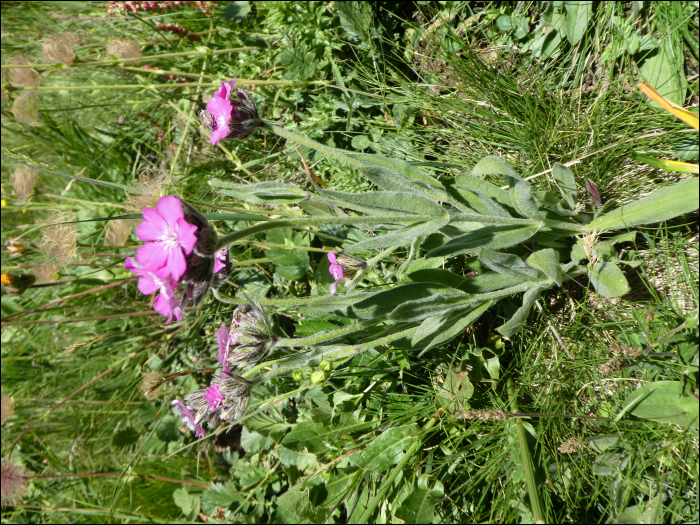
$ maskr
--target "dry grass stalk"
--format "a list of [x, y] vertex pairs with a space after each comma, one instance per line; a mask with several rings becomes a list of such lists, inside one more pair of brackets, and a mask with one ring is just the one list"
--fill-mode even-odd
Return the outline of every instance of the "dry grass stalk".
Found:
[[155, 372], [144, 373], [142, 382], [140, 386], [139, 385], [139, 390], [143, 393], [147, 400], [152, 400], [157, 399], [160, 395], [162, 391], [162, 385], [160, 385], [156, 388], [150, 391], [149, 390], [153, 385], [154, 382], [158, 381], [162, 377], [160, 372], [154, 371]]

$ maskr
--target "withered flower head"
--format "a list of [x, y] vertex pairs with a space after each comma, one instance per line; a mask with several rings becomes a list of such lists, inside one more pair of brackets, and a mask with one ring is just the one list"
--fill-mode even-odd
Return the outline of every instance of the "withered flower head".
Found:
[[254, 364], [277, 342], [272, 335], [266, 312], [259, 303], [251, 301], [250, 304], [240, 305], [234, 311], [230, 329], [237, 334], [236, 343], [230, 346], [227, 362], [234, 368], [242, 367]]
[[194, 426], [200, 425], [206, 420], [209, 428], [213, 428], [217, 423], [217, 418], [230, 424], [227, 433], [239, 419], [244, 415], [247, 410], [252, 383], [237, 375], [223, 372], [221, 377], [214, 378], [210, 387], [188, 394], [185, 398], [187, 407], [194, 412]]
[[[8, 74], [8, 78], [11, 84], [15, 87], [38, 87], [41, 82], [41, 78], [38, 72], [34, 68], [30, 68], [10, 68]], [[11, 60], [10, 65], [18, 65], [27, 66], [31, 64], [25, 55], [16, 55]]]
[[65, 263], [77, 257], [77, 242], [80, 236], [78, 226], [74, 222], [78, 219], [73, 212], [66, 212], [58, 211], [53, 214], [51, 218], [47, 220], [47, 226], [44, 230], [40, 248], [44, 254], [56, 257], [61, 263]]
[[27, 166], [19, 166], [12, 174], [10, 181], [15, 191], [15, 194], [19, 202], [26, 202], [31, 197], [34, 186], [38, 183], [38, 170]]

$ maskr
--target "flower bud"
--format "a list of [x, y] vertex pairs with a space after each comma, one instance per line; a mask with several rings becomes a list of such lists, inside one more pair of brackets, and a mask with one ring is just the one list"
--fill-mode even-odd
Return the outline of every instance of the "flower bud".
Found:
[[20, 295], [30, 286], [34, 283], [36, 279], [32, 274], [26, 273], [20, 274], [2, 273], [1, 280], [3, 290], [10, 295]]
[[216, 231], [200, 213], [185, 201], [181, 201], [185, 220], [198, 228], [195, 234], [197, 239], [192, 251], [185, 257], [187, 268], [181, 280], [186, 285], [182, 302], [192, 300], [196, 306], [208, 290], [213, 278], [214, 259], [218, 245], [218, 237]]
[[319, 369], [326, 372], [330, 372], [333, 368], [333, 366], [331, 362], [325, 359], [321, 361], [319, 365]]
[[296, 381], [300, 381], [303, 379], [303, 375], [304, 375], [302, 370], [295, 370], [292, 374], [292, 378]]
[[315, 384], [316, 385], [320, 385], [324, 383], [326, 378], [326, 373], [322, 370], [317, 370], [311, 373], [310, 379], [311, 383]]
[[[257, 107], [248, 93], [241, 89], [234, 89], [236, 79], [230, 81], [222, 82], [214, 96], [207, 104], [207, 109], [200, 112], [200, 120], [204, 128], [210, 133], [210, 142], [215, 145], [222, 139], [244, 139], [254, 132], [257, 128], [264, 125], [259, 116]], [[235, 90], [236, 99], [232, 97]]]
[[241, 305], [234, 310], [231, 329], [237, 333], [237, 339], [235, 344], [231, 345], [227, 360], [234, 368], [255, 364], [275, 343], [275, 339], [272, 337], [266, 312], [259, 303], [253, 302], [249, 304]]

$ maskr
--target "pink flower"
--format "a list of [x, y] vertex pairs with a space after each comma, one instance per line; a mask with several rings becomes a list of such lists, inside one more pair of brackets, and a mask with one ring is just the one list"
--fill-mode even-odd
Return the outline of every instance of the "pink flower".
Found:
[[171, 404], [173, 406], [177, 406], [180, 412], [180, 416], [181, 422], [185, 423], [190, 430], [195, 432], [195, 437], [205, 437], [206, 433], [204, 429], [199, 425], [195, 425], [195, 416], [191, 409], [190, 409], [181, 402], [175, 399]]
[[220, 388], [217, 384], [213, 384], [208, 388], [207, 388], [203, 398], [207, 403], [209, 407], [212, 412], [216, 411], [224, 400], [224, 397], [221, 393]]
[[214, 260], [213, 273], [216, 274], [222, 269], [226, 267], [226, 263], [227, 249], [223, 248], [217, 252], [214, 256]]
[[171, 321], [174, 314], [178, 322], [182, 319], [183, 312], [179, 303], [175, 298], [175, 292], [177, 289], [177, 282], [174, 282], [165, 267], [153, 272], [147, 270], [141, 265], [134, 258], [128, 257], [125, 262], [124, 268], [131, 271], [140, 277], [138, 284], [139, 291], [145, 295], [149, 295], [160, 291], [154, 302], [154, 309], [162, 315], [167, 317], [166, 325]]
[[217, 361], [223, 364], [222, 372], [228, 372], [230, 368], [227, 362], [230, 348], [233, 345], [237, 344], [239, 334], [231, 329], [222, 322], [221, 328], [217, 331], [217, 341], [219, 348], [217, 355]]
[[209, 139], [214, 146], [222, 139], [226, 138], [231, 131], [228, 125], [231, 118], [233, 107], [230, 100], [231, 95], [237, 79], [233, 79], [233, 81], [222, 82], [219, 88], [212, 99], [208, 102], [206, 107], [213, 119], [213, 125], [212, 134]]
[[148, 242], [136, 250], [136, 259], [146, 270], [152, 272], [165, 268], [176, 283], [186, 270], [185, 254], [191, 253], [197, 240], [196, 234], [197, 226], [190, 224], [185, 220], [180, 200], [174, 196], [164, 196], [157, 202], [156, 209], [146, 208], [142, 211], [144, 219], [137, 227], [136, 232], [140, 240]]
[[330, 262], [329, 272], [334, 278], [335, 282], [330, 285], [330, 290], [331, 295], [335, 295], [337, 293], [338, 285], [339, 281], [343, 279], [343, 271], [342, 267], [338, 264], [335, 253], [332, 251], [328, 252], [327, 256]]

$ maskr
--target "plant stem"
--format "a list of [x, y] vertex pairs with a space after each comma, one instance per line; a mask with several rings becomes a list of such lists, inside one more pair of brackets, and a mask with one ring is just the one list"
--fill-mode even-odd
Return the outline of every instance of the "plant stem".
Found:
[[[519, 443], [521, 459], [531, 506], [532, 515], [536, 523], [546, 523], [544, 507], [537, 488], [537, 484], [535, 476], [535, 468], [531, 453], [527, 443], [527, 433], [520, 420], [515, 421], [517, 435]], [[518, 413], [517, 400], [513, 381], [510, 377], [507, 382], [507, 388], [510, 400], [511, 409], [514, 413]]]

